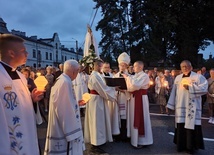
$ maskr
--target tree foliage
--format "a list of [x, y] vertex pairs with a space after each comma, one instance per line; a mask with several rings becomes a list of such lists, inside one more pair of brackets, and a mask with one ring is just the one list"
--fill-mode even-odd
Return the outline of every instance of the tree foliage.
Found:
[[131, 55], [132, 62], [139, 60], [143, 60], [147, 65], [151, 65], [151, 62], [160, 61], [166, 65], [174, 63], [177, 67], [181, 61], [188, 58], [193, 64], [195, 66], [197, 66], [197, 55], [199, 50], [204, 49], [210, 44], [209, 40], [214, 41], [214, 12], [213, 14], [214, 6], [214, 0], [170, 0], [172, 1], [161, 0], [93, 0], [96, 4], [96, 8], [101, 8], [101, 12], [103, 17], [99, 22], [96, 28], [97, 30], [101, 30], [102, 35], [102, 39], [99, 45], [102, 47], [102, 51], [101, 57], [110, 62], [116, 59], [119, 54], [125, 51]]

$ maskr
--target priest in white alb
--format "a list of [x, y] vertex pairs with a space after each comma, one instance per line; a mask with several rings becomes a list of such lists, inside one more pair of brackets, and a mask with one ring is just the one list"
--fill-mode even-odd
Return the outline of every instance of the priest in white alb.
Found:
[[115, 89], [107, 86], [101, 74], [101, 70], [104, 63], [100, 60], [96, 60], [93, 65], [93, 70], [89, 78], [88, 85], [88, 86], [90, 90], [91, 99], [89, 101], [86, 105], [85, 122], [84, 130], [84, 134], [85, 142], [88, 143], [92, 144], [94, 146], [99, 146], [107, 142], [112, 142], [112, 136], [110, 119], [109, 110], [105, 100], [109, 100], [113, 102], [116, 100], [115, 91]]
[[191, 154], [193, 154], [195, 150], [200, 149], [204, 149], [204, 145], [202, 132], [201, 121], [201, 115], [202, 111], [201, 102], [201, 96], [207, 93], [208, 86], [208, 82], [203, 76], [192, 71], [192, 66], [190, 61], [184, 59], [180, 65], [182, 73], [175, 78], [172, 90], [168, 102], [167, 107], [175, 111], [175, 131], [174, 142], [177, 146], [177, 151], [180, 152], [185, 151]]
[[151, 123], [149, 111], [149, 103], [147, 94], [147, 90], [149, 86], [149, 81], [150, 81], [149, 77], [143, 70], [144, 65], [142, 61], [138, 61], [134, 63], [134, 69], [135, 75], [131, 75], [123, 74], [123, 75], [126, 79], [127, 86], [127, 90], [131, 93], [130, 106], [129, 112], [130, 126], [130, 131], [128, 134], [131, 138], [131, 143], [134, 147], [138, 148], [142, 148], [145, 145], [149, 145], [153, 144], [153, 136], [151, 127]]
[[44, 91], [38, 91], [34, 89], [31, 94], [27, 86], [27, 81], [24, 75], [20, 72], [15, 69], [20, 66], [26, 63], [28, 53], [24, 45], [24, 40], [20, 37], [9, 34], [0, 34], [0, 76], [1, 80], [0, 85], [0, 155], [40, 155], [39, 149], [37, 133], [36, 127], [36, 123], [35, 112], [33, 106], [33, 102], [37, 102], [42, 99]]
[[[127, 129], [131, 129], [128, 127], [130, 126], [129, 121], [129, 115], [128, 111], [129, 109], [130, 93], [125, 89], [123, 89], [117, 88], [116, 97], [117, 95], [117, 106], [114, 107], [114, 114], [112, 130], [117, 130], [119, 127], [119, 133], [121, 133], [117, 136], [114, 136], [115, 140], [118, 141], [124, 141], [124, 142], [128, 141]], [[125, 52], [124, 52], [120, 54], [118, 58], [118, 62], [119, 72], [114, 75], [115, 78], [123, 78], [123, 75], [121, 74], [127, 74], [128, 76], [128, 68], [130, 61], [130, 56]], [[130, 132], [129, 130], [128, 132]]]
[[[115, 135], [119, 135], [120, 131], [119, 130], [119, 120], [118, 111], [118, 107], [116, 102], [113, 102], [109, 100], [105, 100], [106, 104], [108, 105], [110, 117], [111, 127], [112, 134], [113, 136]], [[102, 72], [102, 76], [105, 77], [113, 78], [113, 75], [110, 70], [111, 70], [110, 65], [110, 63], [106, 62], [103, 63]]]
[[83, 151], [85, 147], [83, 139], [81, 120], [78, 103], [75, 98], [75, 94], [72, 86], [72, 82], [76, 77], [78, 73], [79, 69], [79, 63], [75, 60], [67, 60], [64, 64], [63, 73], [57, 78], [55, 83], [51, 90], [50, 101], [49, 116], [47, 132], [45, 148], [44, 155], [53, 155], [57, 154], [62, 155], [83, 155]]

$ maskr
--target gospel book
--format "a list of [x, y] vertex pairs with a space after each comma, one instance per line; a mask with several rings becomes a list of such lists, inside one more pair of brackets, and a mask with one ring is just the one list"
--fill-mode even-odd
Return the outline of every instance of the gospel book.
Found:
[[106, 81], [106, 85], [112, 87], [119, 87], [119, 89], [127, 89], [125, 78], [121, 77], [116, 78], [108, 77], [104, 77], [105, 81]]

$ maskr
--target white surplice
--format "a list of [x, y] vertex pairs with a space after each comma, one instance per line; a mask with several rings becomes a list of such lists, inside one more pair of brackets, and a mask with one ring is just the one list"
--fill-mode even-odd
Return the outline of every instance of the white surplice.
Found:
[[77, 102], [78, 101], [82, 99], [82, 95], [85, 93], [88, 93], [88, 86], [87, 88], [88, 79], [86, 79], [87, 77], [81, 72], [79, 73], [78, 73], [77, 77], [72, 81], [74, 90], [75, 92]]
[[[174, 83], [167, 106], [169, 108], [175, 110], [175, 123], [185, 123], [185, 128], [190, 129], [194, 129], [195, 124], [196, 125], [201, 125], [201, 109], [202, 111], [201, 102], [201, 96], [207, 93], [208, 84], [206, 79], [201, 75], [194, 72], [191, 72], [190, 77], [188, 77], [182, 78], [183, 74], [178, 75], [175, 79]], [[189, 90], [187, 90], [183, 87], [183, 83], [185, 83], [181, 81], [185, 81], [189, 83]]]
[[35, 118], [35, 114], [31, 97], [30, 93], [27, 86], [27, 80], [20, 72], [16, 71], [21, 79], [12, 80], [2, 65], [0, 63], [0, 74], [1, 80], [0, 85], [0, 155], [22, 155], [24, 154], [39, 155], [39, 151], [37, 134]]
[[[117, 91], [116, 93], [117, 101], [117, 106], [114, 110], [113, 117], [114, 115], [113, 120], [113, 130], [117, 130], [115, 129], [120, 128], [120, 121], [121, 119], [125, 119], [126, 121], [126, 126], [128, 131], [127, 131], [129, 134], [130, 127], [129, 129], [130, 124], [129, 124], [130, 122], [129, 117], [130, 119], [129, 113], [129, 109], [130, 93], [126, 90], [124, 90], [124, 92]], [[115, 78], [120, 77], [120, 72], [119, 72], [114, 75]]]
[[83, 137], [82, 129], [81, 120], [79, 109], [72, 86], [72, 82], [68, 75], [67, 75], [63, 73], [59, 77], [57, 81], [52, 88], [51, 91], [49, 106], [49, 115], [47, 133], [46, 139], [45, 150], [44, 154], [50, 155], [53, 154], [67, 155], [67, 154], [68, 142], [69, 144], [69, 154], [72, 155], [82, 155], [85, 148]]
[[[134, 128], [134, 121], [135, 103], [135, 99], [132, 94], [131, 96], [130, 103], [129, 115], [130, 119], [130, 130], [127, 130], [128, 133], [127, 133], [131, 138], [131, 144], [136, 147], [138, 146], [136, 145], [148, 145], [153, 144], [153, 136], [151, 127], [151, 123], [149, 109], [149, 105], [148, 96], [146, 95], [142, 95], [143, 106], [144, 122], [145, 135], [143, 136], [139, 136], [138, 131], [138, 129]], [[142, 89], [148, 89], [150, 80], [148, 75], [142, 71], [138, 73], [136, 73], [133, 75], [129, 76], [126, 78], [127, 88], [128, 91], [131, 92]]]
[[85, 121], [84, 132], [85, 143], [90, 143], [93, 145], [101, 145], [107, 142], [107, 141], [111, 142], [113, 141], [112, 137], [111, 126], [109, 110], [108, 106], [105, 100], [115, 101], [116, 99], [115, 92], [114, 88], [109, 87], [106, 85], [104, 80], [101, 74], [93, 70], [89, 78], [88, 86], [90, 90], [95, 90], [100, 95], [93, 94], [89, 94], [91, 95], [91, 99], [89, 101], [86, 105]]
[[[119, 123], [120, 125], [118, 111], [119, 110], [118, 107], [117, 102], [113, 102], [109, 100], [105, 100], [106, 104], [107, 103], [109, 110], [110, 117], [111, 127], [112, 135], [118, 135], [120, 134], [120, 130]], [[105, 76], [105, 75], [103, 72], [102, 75], [104, 77], [112, 77], [113, 79], [113, 74], [111, 73], [108, 74], [111, 76]], [[115, 92], [116, 94], [116, 91]]]

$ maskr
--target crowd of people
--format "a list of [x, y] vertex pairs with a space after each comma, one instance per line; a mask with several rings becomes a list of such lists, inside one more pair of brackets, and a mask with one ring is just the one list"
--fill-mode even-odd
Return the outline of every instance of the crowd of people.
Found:
[[[39, 148], [36, 127], [36, 115], [41, 112], [44, 121], [48, 121], [47, 133], [44, 154], [78, 155], [82, 155], [85, 148], [85, 143], [91, 144], [92, 150], [97, 153], [104, 153], [99, 147], [108, 142], [118, 141], [129, 142], [135, 148], [139, 149], [145, 146], [153, 144], [153, 138], [151, 121], [149, 111], [149, 103], [155, 103], [160, 105], [160, 113], [170, 115], [172, 110], [175, 111], [175, 131], [174, 142], [177, 146], [177, 152], [185, 151], [191, 154], [198, 149], [204, 149], [203, 136], [201, 126], [201, 116], [204, 104], [209, 103], [209, 123], [214, 124], [214, 68], [207, 72], [205, 67], [201, 68], [201, 72], [193, 72], [193, 68], [190, 61], [186, 60], [182, 61], [180, 65], [181, 69], [179, 72], [174, 70], [161, 70], [156, 67], [152, 70], [145, 70], [143, 61], [136, 61], [133, 65], [130, 65], [130, 56], [125, 52], [119, 55], [118, 60], [118, 68], [113, 70], [108, 62], [104, 62], [100, 59], [93, 61], [93, 70], [90, 75], [86, 74], [83, 67], [79, 65], [77, 61], [73, 60], [68, 60], [59, 65], [59, 70], [49, 65], [44, 69], [36, 70], [27, 66], [19, 68], [26, 63], [28, 53], [23, 43], [24, 40], [16, 36], [8, 34], [2, 34], [0, 37], [0, 72], [1, 81], [0, 94], [0, 125], [1, 129], [0, 136], [0, 146], [5, 149], [0, 149], [0, 155], [27, 154], [33, 154], [37, 155], [42, 153]], [[111, 87], [106, 84], [105, 77], [118, 78], [123, 78], [126, 84], [126, 88], [116, 87]], [[44, 76], [48, 82], [45, 91], [38, 91], [34, 82], [38, 72]], [[48, 120], [37, 107], [44, 103], [44, 112], [48, 113]], [[87, 103], [81, 98], [84, 93], [90, 93], [90, 99]], [[81, 117], [85, 119], [81, 123]]]

